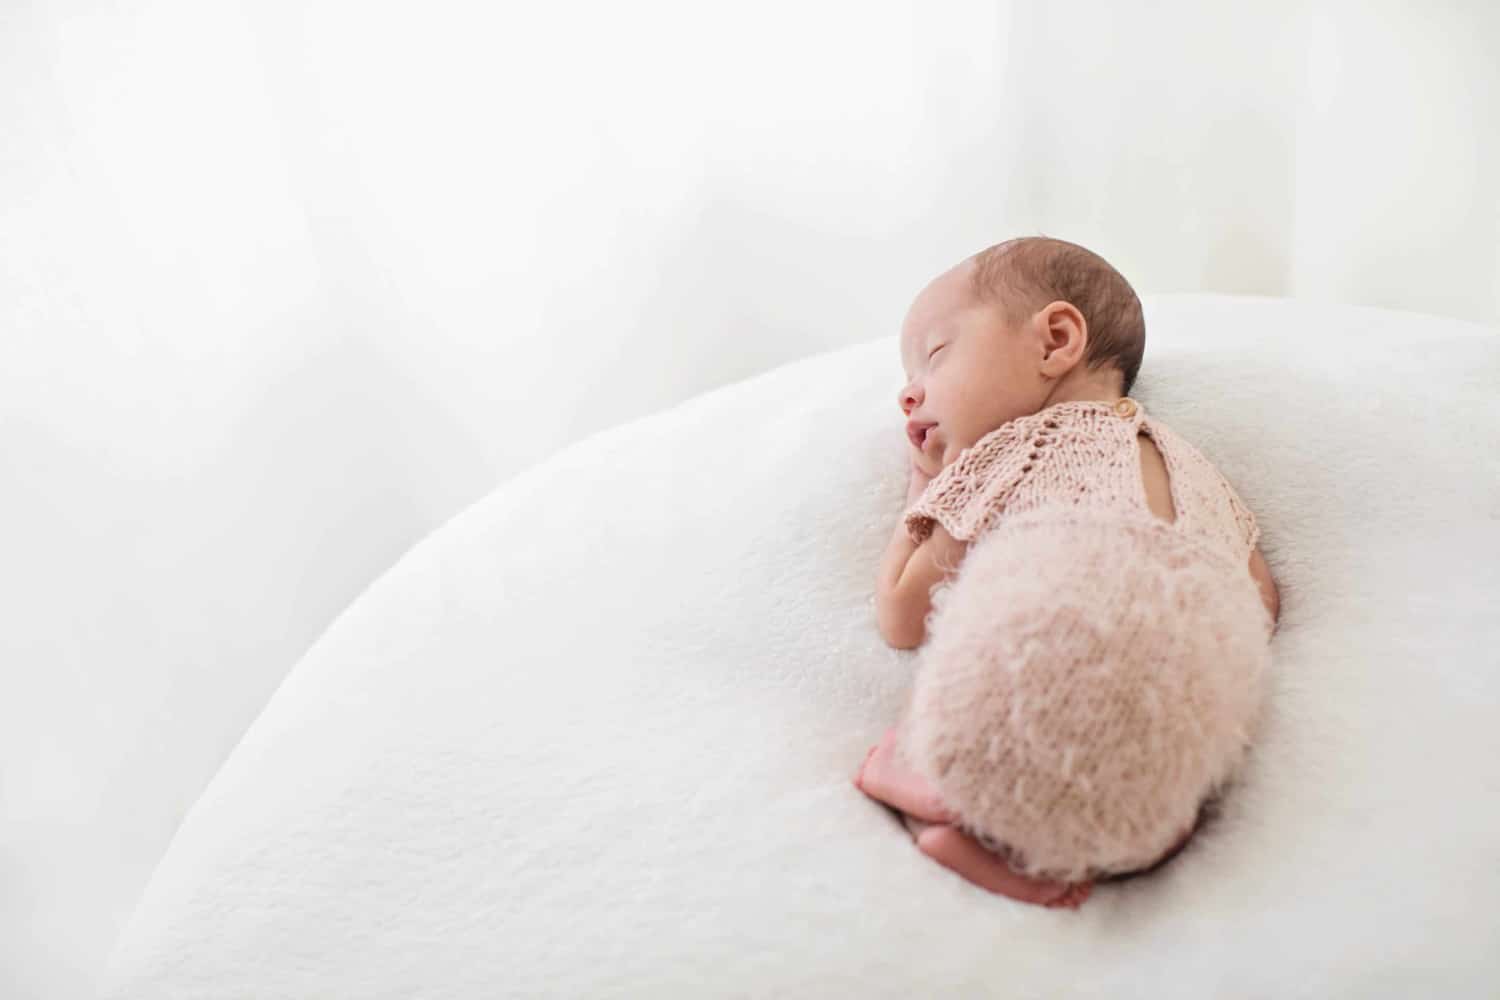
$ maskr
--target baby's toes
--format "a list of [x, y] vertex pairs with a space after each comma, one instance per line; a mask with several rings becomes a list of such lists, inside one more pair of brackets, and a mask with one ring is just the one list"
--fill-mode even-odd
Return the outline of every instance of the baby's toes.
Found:
[[1092, 894], [1093, 882], [1086, 882], [1068, 886], [1058, 897], [1045, 905], [1054, 908], [1065, 908], [1074, 909], [1081, 905]]

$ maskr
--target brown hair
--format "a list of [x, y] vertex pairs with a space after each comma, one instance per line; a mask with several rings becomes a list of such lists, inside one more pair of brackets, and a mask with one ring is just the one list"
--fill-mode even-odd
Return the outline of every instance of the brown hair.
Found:
[[1017, 322], [1054, 299], [1069, 302], [1081, 312], [1087, 327], [1087, 343], [1084, 361], [1088, 369], [1115, 367], [1122, 376], [1121, 395], [1129, 395], [1144, 357], [1145, 327], [1141, 303], [1129, 283], [1104, 258], [1076, 244], [1043, 236], [1014, 238], [990, 247], [974, 255], [973, 289], [981, 299], [998, 302], [1006, 308], [1008, 322]]

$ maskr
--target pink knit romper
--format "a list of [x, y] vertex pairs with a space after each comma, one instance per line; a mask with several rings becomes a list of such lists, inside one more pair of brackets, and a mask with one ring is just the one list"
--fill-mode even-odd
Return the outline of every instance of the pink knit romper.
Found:
[[[1143, 869], [1160, 860], [1193, 824], [1202, 802], [1230, 780], [1241, 765], [1262, 714], [1274, 624], [1247, 566], [1258, 538], [1258, 523], [1227, 481], [1199, 451], [1129, 398], [1064, 402], [1010, 422], [983, 437], [934, 478], [904, 519], [913, 540], [926, 539], [935, 520], [969, 546], [958, 574], [935, 589], [919, 666], [898, 733], [898, 754], [933, 786], [963, 828], [1025, 875], [1074, 881]], [[1149, 510], [1136, 436], [1150, 435], [1166, 463], [1175, 518], [1169, 522]]]

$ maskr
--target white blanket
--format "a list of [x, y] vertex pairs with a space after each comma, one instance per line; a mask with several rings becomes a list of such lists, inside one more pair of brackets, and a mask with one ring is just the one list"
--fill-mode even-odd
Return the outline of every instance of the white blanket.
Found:
[[1412, 314], [1221, 296], [1149, 297], [1147, 358], [1134, 395], [1217, 462], [1258, 516], [1283, 603], [1270, 716], [1245, 778], [1184, 853], [1155, 875], [1098, 889], [1078, 912], [1048, 910], [982, 892], [921, 855], [896, 817], [852, 788], [851, 775], [897, 711], [920, 653], [889, 650], [875, 632], [874, 572], [904, 500], [906, 450], [896, 398], [901, 372], [892, 336], [781, 368], [583, 441], [515, 478], [420, 543], [340, 616], [287, 679], [186, 819], [116, 949], [105, 995], [116, 1000], [184, 998], [779, 997], [1380, 997], [1489, 995], [1499, 978], [1500, 730], [1500, 335], [1493, 329]]

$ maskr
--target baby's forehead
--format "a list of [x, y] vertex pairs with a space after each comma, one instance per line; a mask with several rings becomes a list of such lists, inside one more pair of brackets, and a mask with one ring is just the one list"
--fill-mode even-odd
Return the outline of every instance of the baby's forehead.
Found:
[[937, 325], [943, 322], [957, 310], [958, 303], [952, 302], [952, 296], [942, 296], [931, 294], [930, 288], [917, 297], [910, 305], [902, 323], [901, 334], [903, 342], [920, 338]]
[[903, 321], [898, 342], [903, 358], [929, 336], [953, 324], [957, 317], [973, 303], [968, 297], [956, 294], [951, 285], [946, 288], [929, 286], [913, 301]]
[[917, 334], [976, 304], [976, 297], [972, 282], [972, 263], [966, 261], [931, 280], [915, 297], [908, 308], [903, 328], [912, 327]]
[[914, 322], [909, 317], [903, 324], [898, 340], [898, 352], [903, 366], [909, 367], [918, 353], [921, 342], [931, 327], [922, 323]]

